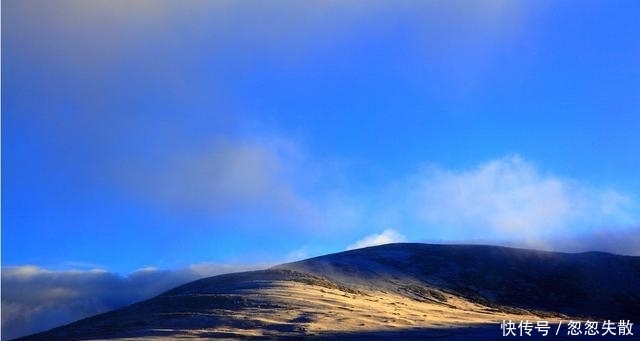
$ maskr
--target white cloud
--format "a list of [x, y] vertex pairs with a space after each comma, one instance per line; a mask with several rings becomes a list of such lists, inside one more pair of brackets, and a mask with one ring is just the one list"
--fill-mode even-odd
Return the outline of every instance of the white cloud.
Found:
[[531, 163], [518, 156], [512, 156], [483, 163], [473, 169], [464, 171], [453, 171], [436, 168], [429, 169], [412, 182], [409, 196], [412, 203], [409, 209], [419, 221], [431, 227], [438, 227], [452, 235], [470, 238], [497, 236], [501, 238], [538, 238], [568, 232], [576, 232], [604, 224], [615, 224], [626, 225], [633, 222], [631, 206], [633, 202], [629, 196], [609, 188], [594, 188], [577, 182], [541, 172]]
[[348, 246], [347, 250], [362, 248], [372, 246], [387, 244], [392, 243], [403, 242], [407, 239], [397, 231], [393, 229], [387, 229], [382, 232], [378, 234], [369, 235]]

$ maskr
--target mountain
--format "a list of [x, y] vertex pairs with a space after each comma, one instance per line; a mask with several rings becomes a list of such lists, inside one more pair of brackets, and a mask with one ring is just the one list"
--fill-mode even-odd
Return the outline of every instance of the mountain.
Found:
[[[598, 321], [640, 320], [640, 257], [623, 256], [594, 252], [572, 254], [476, 245], [437, 245], [401, 243], [353, 250], [281, 265], [265, 270], [220, 275], [188, 283], [148, 300], [17, 340], [83, 340], [104, 339], [137, 340], [218, 339], [358, 339], [405, 339], [490, 340], [502, 337], [501, 321], [548, 321], [553, 335], [559, 322], [566, 324], [569, 320]], [[571, 340], [581, 339], [568, 335], [565, 327], [558, 335]], [[532, 338], [543, 338], [534, 331]]]

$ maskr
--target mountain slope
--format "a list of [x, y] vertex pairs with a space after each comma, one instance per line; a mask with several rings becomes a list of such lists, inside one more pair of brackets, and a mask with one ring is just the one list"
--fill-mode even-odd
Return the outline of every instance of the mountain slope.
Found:
[[477, 245], [389, 244], [383, 246], [362, 249], [315, 258], [278, 267], [325, 276], [338, 282], [352, 283], [359, 280], [361, 285], [369, 285], [398, 287], [397, 282], [431, 286], [446, 290], [484, 304], [507, 306], [517, 308], [556, 312], [576, 316], [588, 316], [604, 318], [640, 318], [640, 257], [622, 256], [596, 252], [573, 254]]
[[349, 251], [282, 265], [267, 270], [221, 275], [200, 280], [181, 286], [149, 300], [21, 339], [26, 340], [80, 340], [97, 339], [158, 340], [228, 338], [259, 339], [313, 337], [324, 339], [431, 338], [463, 339], [467, 337], [491, 339], [502, 336], [498, 323], [503, 320], [557, 320], [580, 317], [617, 320], [624, 319], [639, 320], [640, 257], [629, 257], [598, 253], [566, 254], [486, 246], [404, 244], [390, 244], [382, 246]]

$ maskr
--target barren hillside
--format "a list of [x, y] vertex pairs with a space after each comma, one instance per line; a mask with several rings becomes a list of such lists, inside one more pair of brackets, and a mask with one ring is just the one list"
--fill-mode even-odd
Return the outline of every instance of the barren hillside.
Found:
[[[229, 274], [203, 279], [181, 286], [149, 300], [114, 311], [89, 318], [19, 340], [83, 340], [106, 339], [131, 340], [224, 339], [280, 339], [295, 338], [338, 339], [493, 339], [501, 337], [500, 321], [509, 320], [549, 321], [554, 334], [555, 323], [571, 320], [640, 320], [640, 258], [598, 253], [567, 254], [485, 246], [404, 244], [391, 244], [382, 246], [350, 251], [282, 265], [266, 270]], [[567, 337], [564, 328], [556, 339]], [[533, 338], [542, 337], [534, 333]]]

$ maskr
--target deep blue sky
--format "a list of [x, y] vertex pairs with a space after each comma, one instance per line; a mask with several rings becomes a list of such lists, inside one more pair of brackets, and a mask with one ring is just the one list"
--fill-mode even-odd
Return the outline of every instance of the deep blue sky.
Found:
[[630, 254], [640, 249], [640, 20], [640, 4], [636, 1], [323, 1], [234, 2], [230, 1], [4, 1], [2, 8], [2, 265], [33, 265], [50, 269], [100, 268], [125, 274], [141, 267], [177, 268], [200, 262], [233, 263], [276, 262], [384, 241], [485, 242], [571, 251], [596, 249]]

